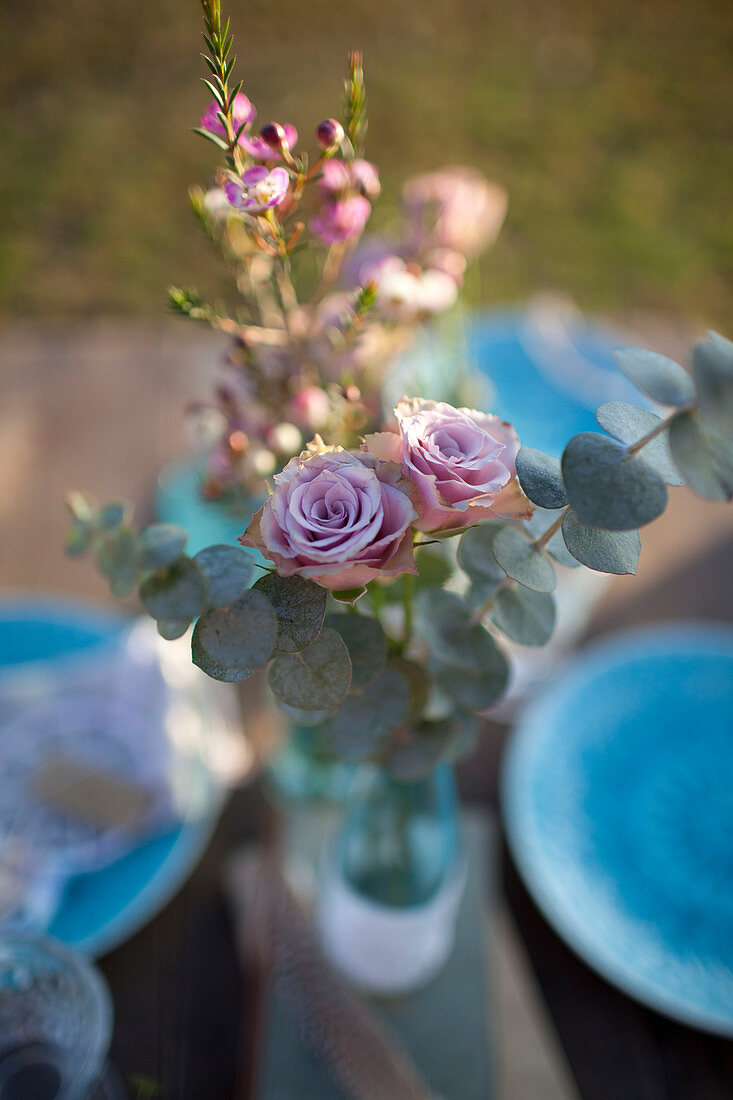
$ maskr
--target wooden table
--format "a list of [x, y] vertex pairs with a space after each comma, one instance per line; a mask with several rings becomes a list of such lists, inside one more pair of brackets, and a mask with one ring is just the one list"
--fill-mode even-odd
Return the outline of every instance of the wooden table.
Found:
[[[90, 324], [71, 328], [13, 327], [0, 335], [0, 579], [4, 589], [52, 590], [109, 602], [105, 584], [89, 565], [64, 559], [61, 550], [66, 523], [61, 496], [70, 488], [90, 489], [101, 499], [119, 496], [134, 501], [143, 520], [149, 517], [153, 482], [160, 464], [183, 449], [182, 403], [207, 393], [207, 378], [216, 371], [220, 345], [207, 333], [177, 325], [148, 328], [137, 325]], [[112, 1057], [126, 1077], [139, 1073], [159, 1081], [166, 1100], [218, 1100], [247, 1095], [258, 1025], [256, 975], [241, 980], [220, 885], [221, 862], [228, 849], [270, 827], [270, 815], [255, 788], [233, 796], [209, 852], [174, 901], [135, 937], [102, 961], [113, 992], [117, 1022]], [[733, 1096], [733, 1045], [675, 1024], [631, 1001], [592, 972], [562, 943], [536, 909], [507, 856], [503, 881], [507, 898], [582, 1096], [591, 1100], [719, 1100]], [[597, 633], [636, 623], [692, 616], [730, 620], [733, 608], [730, 578], [733, 510], [701, 502], [685, 489], [674, 491], [668, 513], [645, 531], [638, 578], [614, 578], [592, 630]], [[506, 730], [495, 727], [484, 740], [476, 760], [460, 771], [465, 796], [495, 806], [497, 764]], [[655, 341], [661, 351], [678, 352], [674, 337]]]

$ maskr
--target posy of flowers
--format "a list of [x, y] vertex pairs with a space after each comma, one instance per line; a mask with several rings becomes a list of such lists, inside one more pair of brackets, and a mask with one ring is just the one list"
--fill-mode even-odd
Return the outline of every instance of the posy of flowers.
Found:
[[[639, 529], [665, 511], [669, 486], [686, 482], [702, 497], [724, 502], [733, 496], [733, 343], [712, 333], [694, 348], [691, 372], [661, 354], [629, 348], [616, 353], [620, 368], [657, 404], [660, 414], [626, 402], [610, 401], [597, 409], [598, 432], [584, 432], [570, 439], [560, 461], [538, 451], [495, 415], [416, 397], [401, 400], [393, 412], [392, 428], [358, 437], [355, 422], [342, 421], [343, 436], [327, 443], [319, 434], [275, 476], [272, 493], [235, 544], [211, 546], [192, 556], [185, 554], [186, 530], [160, 522], [137, 531], [121, 503], [98, 507], [78, 492], [67, 499], [73, 519], [67, 549], [74, 555], [91, 551], [118, 598], [136, 591], [164, 638], [177, 639], [192, 627], [192, 661], [214, 679], [235, 683], [264, 668], [275, 699], [297, 725], [318, 727], [318, 739], [341, 757], [374, 760], [403, 778], [421, 776], [438, 762], [471, 749], [479, 726], [476, 717], [502, 697], [509, 672], [502, 639], [542, 647], [553, 634], [557, 568], [582, 567], [614, 574], [634, 573], [641, 548]], [[231, 166], [224, 184], [226, 202], [241, 212], [246, 239], [259, 236], [283, 327], [257, 327], [259, 346], [245, 325], [236, 335], [245, 356], [264, 346], [278, 358], [291, 353], [298, 333], [306, 333], [324, 303], [288, 310], [289, 259], [302, 222], [287, 230], [282, 207], [296, 202], [308, 179], [339, 172], [343, 189], [327, 191], [311, 227], [329, 245], [325, 269], [364, 224], [377, 176], [354, 156], [329, 161], [336, 148], [356, 149], [363, 123], [357, 62], [347, 85], [347, 134], [332, 119], [318, 131], [324, 157], [314, 170], [295, 160], [293, 128], [271, 127], [251, 137], [252, 108], [238, 87], [228, 92], [230, 41], [214, 0], [204, 0], [216, 104], [206, 114], [203, 127], [222, 145]], [[281, 374], [262, 370], [262, 361], [249, 379], [254, 387], [272, 383], [269, 411], [309, 407], [307, 375], [280, 391]], [[359, 342], [367, 332], [365, 303], [381, 293], [368, 283], [356, 291], [341, 337]], [[473, 209], [467, 196], [454, 213], [456, 226], [470, 222]], [[334, 343], [336, 360], [345, 345]], [[303, 431], [316, 426], [303, 418]]]
[[222, 21], [218, 2], [204, 0], [207, 85], [212, 98], [195, 131], [218, 148], [223, 161], [209, 190], [191, 190], [192, 207], [203, 230], [224, 261], [231, 288], [228, 304], [209, 304], [194, 289], [171, 288], [168, 295], [174, 312], [228, 333], [232, 340], [213, 400], [194, 406], [197, 423], [210, 446], [203, 485], [206, 497], [250, 498], [264, 493], [264, 481], [300, 450], [316, 431], [328, 442], [355, 445], [363, 431], [379, 426], [384, 415], [379, 395], [386, 372], [422, 325], [448, 310], [457, 300], [467, 262], [495, 239], [503, 221], [508, 200], [504, 189], [466, 168], [448, 168], [409, 179], [403, 190], [401, 229], [393, 240], [362, 238], [380, 189], [378, 168], [363, 157], [367, 122], [363, 69], [360, 54], [349, 55], [342, 121], [330, 117], [314, 127], [313, 137], [303, 143], [294, 125], [272, 121], [255, 131], [256, 108], [233, 77], [232, 39]]
[[[584, 566], [607, 573], [634, 573], [640, 550], [639, 529], [665, 509], [669, 485], [687, 481], [701, 496], [724, 501], [733, 494], [733, 344], [714, 334], [695, 348], [692, 375], [666, 357], [634, 348], [618, 353], [622, 369], [668, 410], [664, 417], [625, 402], [607, 402], [596, 413], [603, 432], [584, 432], [570, 440], [560, 461], [520, 443], [511, 426], [488, 414], [422, 399], [403, 399], [395, 409], [398, 431], [370, 434], [357, 449], [326, 445], [318, 438], [275, 477], [274, 490], [235, 545], [212, 546], [191, 557], [185, 555], [186, 531], [166, 523], [135, 531], [120, 504], [97, 509], [81, 496], [72, 496], [71, 553], [91, 551], [119, 597], [135, 590], [165, 638], [179, 637], [195, 622], [191, 643], [193, 661], [212, 678], [237, 683], [263, 667], [275, 699], [298, 726], [317, 726], [318, 740], [342, 758], [373, 760], [402, 778], [415, 778], [472, 747], [479, 728], [476, 716], [498, 700], [506, 688], [509, 671], [501, 637], [536, 647], [548, 642], [554, 626], [556, 567]], [[256, 549], [270, 564], [260, 564], [244, 547]]]

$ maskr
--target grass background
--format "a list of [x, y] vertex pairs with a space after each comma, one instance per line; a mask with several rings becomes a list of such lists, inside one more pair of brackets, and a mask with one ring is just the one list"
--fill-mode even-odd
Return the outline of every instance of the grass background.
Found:
[[[733, 176], [733, 6], [718, 0], [491, 0], [351, 0], [337, 5], [333, 0], [230, 0], [241, 75], [263, 123], [272, 117], [295, 123], [310, 145], [314, 125], [324, 116], [339, 113], [345, 52], [352, 47], [364, 50], [371, 123], [367, 152], [381, 167], [386, 192], [372, 224], [382, 224], [406, 174], [447, 163], [470, 162], [509, 187], [509, 220], [496, 247], [482, 262], [481, 297], [504, 302], [547, 287], [568, 292], [587, 310], [655, 310], [730, 329], [733, 220], [730, 183]], [[211, 172], [216, 150], [189, 132], [206, 102], [197, 0], [126, 0], [93, 4], [88, 0], [1, 0], [3, 62], [0, 66], [0, 316], [57, 318], [101, 314], [162, 315], [167, 283], [178, 281], [215, 289], [217, 269], [188, 212], [186, 188]]]

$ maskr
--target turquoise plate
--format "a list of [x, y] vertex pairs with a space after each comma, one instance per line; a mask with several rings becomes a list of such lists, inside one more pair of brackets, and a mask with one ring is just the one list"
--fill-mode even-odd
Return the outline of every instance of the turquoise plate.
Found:
[[[91, 956], [99, 956], [128, 938], [166, 904], [184, 882], [209, 843], [224, 795], [202, 758], [192, 757], [188, 766], [191, 809], [177, 827], [150, 838], [99, 870], [74, 876], [66, 882], [61, 899], [46, 929], [51, 935]], [[94, 607], [55, 597], [8, 597], [0, 602], [0, 685], [5, 677], [21, 675], [35, 677], [68, 675], [82, 662], [109, 659], [130, 621]]]
[[509, 746], [503, 776], [503, 805], [509, 844], [527, 885], [558, 932], [598, 972], [632, 996], [682, 1022], [733, 1037], [733, 629], [712, 624], [677, 624], [620, 635], [587, 651], [524, 714]]

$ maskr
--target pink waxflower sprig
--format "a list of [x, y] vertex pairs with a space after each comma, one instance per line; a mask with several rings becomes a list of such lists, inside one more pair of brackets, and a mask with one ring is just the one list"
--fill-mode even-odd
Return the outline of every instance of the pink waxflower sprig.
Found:
[[[266, 476], [292, 458], [315, 429], [330, 441], [354, 447], [363, 433], [381, 428], [385, 418], [379, 395], [386, 370], [420, 327], [450, 309], [458, 298], [467, 261], [498, 232], [507, 200], [503, 191], [464, 169], [448, 169], [409, 181], [403, 193], [403, 229], [393, 241], [362, 240], [381, 189], [378, 168], [364, 157], [367, 116], [363, 61], [360, 53], [349, 54], [341, 121], [327, 117], [314, 128], [316, 153], [309, 158], [294, 124], [272, 120], [256, 131], [257, 108], [233, 76], [234, 60], [228, 21], [223, 27], [218, 0], [205, 0], [209, 101], [197, 131], [225, 154], [212, 188], [191, 190], [192, 207], [201, 227], [225, 260], [237, 295], [236, 304], [208, 304], [194, 289], [171, 288], [169, 301], [176, 312], [225, 332], [233, 338], [212, 403], [198, 406], [197, 417], [211, 443], [203, 485], [205, 496], [215, 498], [236, 489], [258, 493]], [[299, 253], [310, 246], [315, 253], [315, 276], [300, 263]]]

